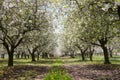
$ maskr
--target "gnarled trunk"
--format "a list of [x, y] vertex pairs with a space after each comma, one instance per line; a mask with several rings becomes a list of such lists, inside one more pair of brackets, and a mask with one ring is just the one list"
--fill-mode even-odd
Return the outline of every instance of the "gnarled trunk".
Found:
[[42, 54], [42, 58], [49, 58], [48, 55], [49, 54], [45, 52], [43, 53]]
[[113, 55], [110, 51], [110, 56], [112, 59]]
[[83, 52], [81, 53], [82, 59], [82, 61], [85, 61], [85, 53]]
[[8, 53], [8, 66], [13, 66], [13, 57], [14, 51], [12, 51]]
[[89, 54], [90, 60], [91, 61], [93, 61], [93, 59], [94, 47], [93, 49], [91, 45], [89, 48], [90, 50]]
[[102, 51], [103, 49], [104, 57], [104, 64], [111, 64], [109, 60], [109, 56], [107, 47], [106, 46], [107, 42], [107, 38], [104, 38], [100, 40], [99, 41], [101, 45]]
[[93, 58], [93, 52], [90, 52], [90, 61], [94, 61], [93, 60], [92, 56]]
[[5, 58], [5, 54], [1, 54], [1, 58], [4, 59]]
[[70, 57], [72, 58], [76, 58], [75, 57], [74, 51], [71, 51]]
[[102, 46], [100, 47], [103, 49], [104, 57], [104, 64], [110, 64], [108, 51], [107, 48], [108, 47]]
[[82, 61], [85, 61], [85, 57], [86, 51], [89, 49], [87, 48], [83, 49], [84, 50], [80, 49], [81, 51]]
[[31, 53], [31, 57], [33, 62], [36, 61], [35, 58], [35, 54], [33, 53]]
[[37, 56], [37, 61], [39, 61], [40, 53], [38, 51]]

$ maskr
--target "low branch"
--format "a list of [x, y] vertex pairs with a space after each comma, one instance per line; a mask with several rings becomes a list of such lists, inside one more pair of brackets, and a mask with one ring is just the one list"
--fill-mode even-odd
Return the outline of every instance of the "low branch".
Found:
[[23, 38], [24, 37], [20, 38], [16, 44], [15, 45], [15, 49], [18, 45], [19, 47], [19, 44], [22, 42]]

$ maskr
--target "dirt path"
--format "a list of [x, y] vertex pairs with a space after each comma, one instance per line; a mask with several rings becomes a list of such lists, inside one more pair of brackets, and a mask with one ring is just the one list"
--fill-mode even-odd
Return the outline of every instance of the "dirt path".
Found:
[[75, 65], [77, 66], [64, 66], [67, 70], [70, 75], [71, 73], [71, 75], [74, 79], [75, 80], [120, 80], [120, 66], [118, 65], [87, 65], [81, 66]]
[[[63, 66], [73, 78], [73, 80], [120, 80], [120, 65], [65, 65]], [[29, 76], [30, 76], [30, 78], [24, 79], [21, 80], [43, 80], [46, 73], [48, 73], [48, 71], [49, 71], [51, 67], [45, 66], [16, 66], [13, 68], [8, 68], [4, 70], [4, 74], [1, 78], [0, 76], [0, 80], [18, 80], [18, 78], [23, 76], [23, 73], [25, 77], [25, 72], [27, 71], [31, 72], [26, 74]], [[37, 75], [33, 75], [35, 74], [37, 73]]]

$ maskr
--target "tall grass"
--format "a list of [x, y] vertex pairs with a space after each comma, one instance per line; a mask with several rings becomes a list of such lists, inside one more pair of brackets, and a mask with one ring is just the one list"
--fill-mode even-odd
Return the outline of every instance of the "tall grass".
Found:
[[73, 80], [71, 76], [68, 74], [66, 70], [59, 66], [56, 66], [52, 67], [52, 69], [48, 72], [50, 73], [47, 73], [44, 79], [45, 80]]

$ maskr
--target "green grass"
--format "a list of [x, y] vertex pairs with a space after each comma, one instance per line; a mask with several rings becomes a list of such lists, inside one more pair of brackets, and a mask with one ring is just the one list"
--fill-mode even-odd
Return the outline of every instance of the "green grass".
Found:
[[47, 73], [44, 79], [45, 80], [73, 80], [71, 76], [66, 72], [66, 70], [59, 66], [56, 66], [52, 67], [52, 68], [48, 74]]
[[[74, 65], [78, 64], [82, 65], [93, 64], [103, 64], [104, 63], [104, 59], [103, 56], [93, 56], [93, 61], [91, 62], [87, 56], [85, 61], [81, 61], [81, 57], [69, 58], [70, 57], [65, 58], [51, 59], [40, 59], [40, 60], [35, 62], [31, 62], [31, 59], [14, 59], [14, 65], [31, 65], [42, 66], [46, 66], [61, 65]], [[114, 64], [120, 64], [120, 56], [113, 56], [113, 58], [110, 58], [111, 63]], [[0, 69], [5, 68], [3, 67], [7, 66], [7, 59], [2, 59], [4, 60], [0, 59]]]
[[36, 71], [32, 70], [28, 71], [25, 71], [24, 75], [23, 73], [22, 76], [17, 79], [19, 80], [29, 80], [33, 77], [37, 76], [38, 74]]
[[[52, 66], [50, 67], [54, 66], [58, 66], [69, 65], [71, 66], [72, 65], [92, 65], [96, 64], [100, 65], [98, 64], [103, 65], [104, 63], [104, 57], [102, 56], [93, 56], [93, 61], [90, 61], [88, 56], [87, 58], [86, 56], [86, 60], [84, 61], [80, 61], [82, 60], [81, 57], [78, 56], [74, 58], [67, 57], [54, 59], [39, 59], [39, 61], [33, 62], [31, 62], [31, 59], [14, 59], [14, 63], [15, 67], [18, 66], [16, 67], [20, 66], [22, 67], [26, 65], [29, 66], [27, 65], [37, 66], [41, 67], [39, 66]], [[51, 77], [51, 73], [53, 78], [54, 77], [55, 79], [52, 79], [54, 80], [57, 78], [59, 77], [57, 76], [63, 76], [60, 74], [66, 74], [65, 76], [67, 77], [68, 75], [68, 78], [70, 78], [66, 71], [62, 68], [62, 69], [57, 67], [57, 68], [54, 69], [53, 67], [51, 70], [46, 76], [45, 80], [51, 80], [51, 79], [48, 79]], [[5, 69], [9, 67], [6, 67], [7, 65], [7, 59], [0, 59], [0, 77], [2, 77]], [[20, 78], [19, 80], [23, 80], [31, 78], [31, 74], [32, 75], [36, 76], [37, 75], [36, 71], [28, 71], [24, 70], [27, 72], [23, 73], [23, 74]], [[120, 56], [113, 56], [113, 58], [110, 58], [111, 63], [114, 64], [119, 64], [120, 66]], [[73, 79], [64, 79], [64, 77], [62, 78], [65, 80], [71, 80]], [[56, 79], [58, 80], [62, 80], [63, 79]], [[57, 74], [54, 74], [55, 73]]]

